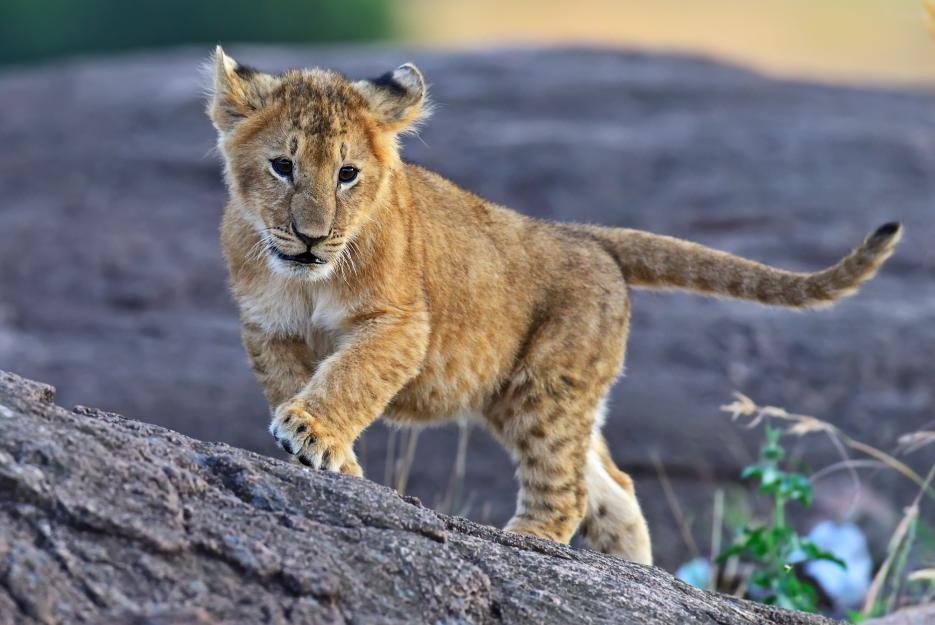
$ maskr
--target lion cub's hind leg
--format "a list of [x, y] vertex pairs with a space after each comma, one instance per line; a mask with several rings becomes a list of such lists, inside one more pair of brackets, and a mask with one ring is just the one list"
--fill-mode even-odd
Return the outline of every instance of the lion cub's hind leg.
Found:
[[584, 471], [590, 426], [581, 417], [589, 411], [571, 412], [568, 408], [546, 400], [529, 410], [515, 415], [506, 422], [500, 433], [502, 440], [515, 459], [520, 487], [515, 515], [505, 527], [509, 531], [568, 544], [585, 515], [587, 499]]
[[[558, 314], [538, 328], [508, 385], [487, 415], [492, 428], [514, 458], [520, 485], [516, 514], [506, 527], [508, 531], [568, 543], [586, 514], [587, 502], [586, 468], [593, 427], [602, 401], [622, 365], [626, 326], [626, 303], [621, 302], [619, 315], [601, 315], [601, 310], [574, 310], [566, 314]], [[582, 322], [589, 313], [594, 321]]]
[[588, 499], [586, 515], [579, 529], [580, 535], [590, 547], [598, 551], [643, 564], [652, 564], [651, 544], [648, 528], [636, 496], [632, 479], [614, 464], [603, 436], [595, 430], [588, 453], [585, 470]]
[[[520, 487], [516, 513], [505, 529], [567, 544], [584, 520], [585, 538], [595, 549], [638, 562], [651, 563], [651, 555], [648, 532], [629, 477], [613, 464], [600, 430], [603, 420], [604, 398], [622, 368], [628, 331], [629, 303], [624, 287], [606, 278], [583, 276], [578, 290], [561, 298], [561, 308], [549, 312], [529, 340], [508, 385], [486, 413], [491, 428], [515, 459]], [[603, 285], [606, 291], [587, 285]]]

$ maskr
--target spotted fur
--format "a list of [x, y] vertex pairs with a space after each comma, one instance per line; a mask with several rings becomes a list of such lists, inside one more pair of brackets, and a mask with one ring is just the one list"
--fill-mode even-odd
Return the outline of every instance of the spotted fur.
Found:
[[[269, 429], [286, 451], [308, 466], [361, 475], [352, 443], [380, 415], [403, 424], [426, 424], [475, 413], [515, 458], [520, 487], [517, 511], [507, 528], [515, 532], [567, 543], [578, 528], [594, 548], [643, 563], [651, 563], [650, 537], [630, 477], [615, 466], [601, 432], [605, 397], [622, 368], [630, 317], [629, 287], [676, 288], [791, 307], [819, 306], [848, 294], [873, 275], [898, 241], [899, 225], [885, 225], [838, 265], [813, 275], [786, 272], [680, 240], [632, 230], [558, 224], [532, 219], [477, 197], [437, 175], [401, 161], [396, 138], [424, 118], [427, 110], [424, 78], [409, 64], [376, 80], [353, 82], [334, 72], [315, 69], [272, 75], [244, 69], [218, 49], [214, 58], [214, 87], [208, 111], [217, 129], [230, 198], [224, 214], [221, 236], [233, 293], [240, 306], [244, 346], [274, 414]], [[295, 168], [288, 181], [270, 171], [270, 159], [291, 158]], [[338, 182], [337, 171], [348, 165], [360, 171], [352, 185]]]

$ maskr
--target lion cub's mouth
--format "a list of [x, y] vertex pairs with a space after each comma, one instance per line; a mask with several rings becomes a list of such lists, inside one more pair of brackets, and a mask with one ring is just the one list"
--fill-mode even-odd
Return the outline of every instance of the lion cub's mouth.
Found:
[[326, 264], [328, 261], [317, 256], [310, 251], [306, 251], [302, 253], [294, 255], [288, 255], [278, 250], [273, 249], [273, 252], [278, 258], [284, 261], [293, 262], [301, 264], [313, 264], [317, 265]]

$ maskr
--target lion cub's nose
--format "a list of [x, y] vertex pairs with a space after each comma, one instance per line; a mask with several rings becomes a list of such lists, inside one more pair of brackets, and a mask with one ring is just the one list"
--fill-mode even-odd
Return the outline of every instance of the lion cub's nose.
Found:
[[296, 237], [303, 243], [310, 248], [312, 248], [327, 239], [329, 235], [314, 237], [304, 234], [298, 230], [294, 221], [291, 224], [292, 230]]

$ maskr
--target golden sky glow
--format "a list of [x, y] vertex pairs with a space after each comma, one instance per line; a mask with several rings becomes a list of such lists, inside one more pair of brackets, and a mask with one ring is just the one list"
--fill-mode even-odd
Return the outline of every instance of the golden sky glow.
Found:
[[928, 28], [922, 0], [398, 0], [400, 27], [410, 42], [431, 47], [456, 48], [503, 44], [589, 43], [696, 52], [758, 68], [774, 74], [843, 82], [935, 83], [935, 42]]

